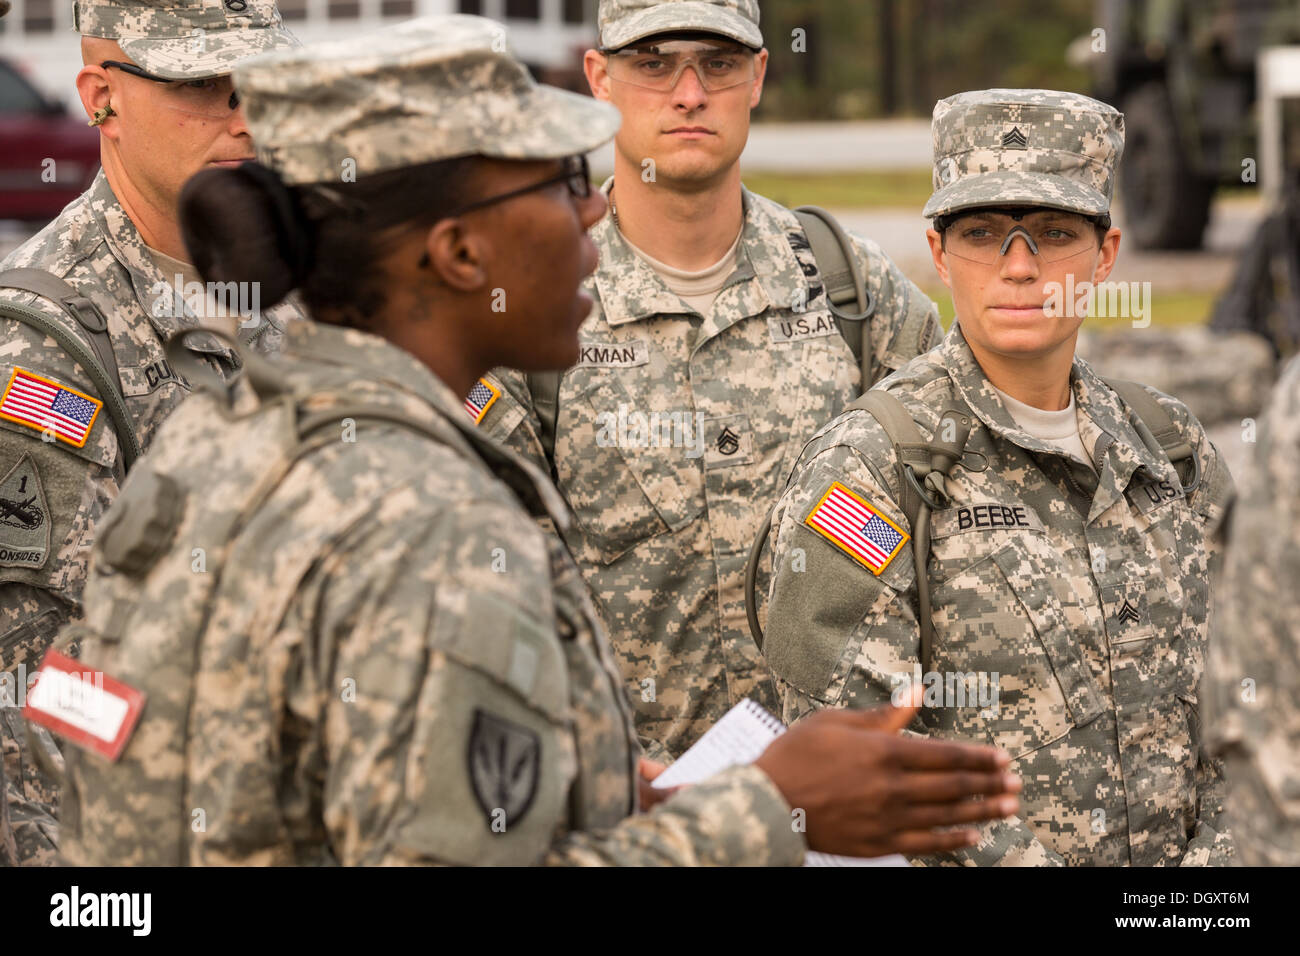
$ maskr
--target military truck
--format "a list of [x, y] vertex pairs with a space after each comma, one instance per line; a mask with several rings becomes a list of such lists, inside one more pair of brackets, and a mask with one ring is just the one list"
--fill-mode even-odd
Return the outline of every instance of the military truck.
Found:
[[1187, 250], [1201, 245], [1213, 195], [1219, 186], [1243, 183], [1244, 161], [1258, 159], [1255, 142], [1256, 55], [1261, 47], [1300, 43], [1300, 0], [1098, 0], [1097, 19], [1104, 31], [1104, 50], [1098, 50], [1098, 34], [1080, 39], [1089, 53], [1082, 58], [1092, 73], [1095, 95], [1126, 113], [1126, 148], [1118, 185], [1124, 205], [1126, 233], [1141, 247]]

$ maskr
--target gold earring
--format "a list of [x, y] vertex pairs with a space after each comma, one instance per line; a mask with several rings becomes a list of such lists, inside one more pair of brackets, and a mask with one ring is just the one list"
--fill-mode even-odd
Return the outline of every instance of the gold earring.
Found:
[[96, 127], [102, 125], [108, 117], [117, 115], [110, 104], [109, 106], [93, 110], [92, 117], [86, 124], [91, 127]]

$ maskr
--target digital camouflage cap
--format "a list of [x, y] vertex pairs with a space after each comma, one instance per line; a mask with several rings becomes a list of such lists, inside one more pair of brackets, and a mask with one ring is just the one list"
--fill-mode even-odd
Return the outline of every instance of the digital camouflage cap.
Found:
[[74, 8], [74, 29], [82, 35], [116, 40], [126, 55], [145, 70], [168, 79], [195, 79], [230, 73], [238, 61], [268, 51], [299, 46], [299, 42], [284, 26], [274, 0], [76, 0]]
[[608, 50], [618, 49], [641, 39], [658, 34], [684, 32], [704, 32], [728, 37], [755, 49], [764, 46], [759, 26], [760, 15], [757, 0], [600, 0], [598, 18], [601, 48]]
[[475, 154], [504, 159], [551, 159], [586, 153], [612, 138], [621, 120], [616, 108], [588, 97], [535, 83], [524, 66], [509, 53], [503, 26], [478, 16], [448, 15], [410, 20], [363, 36], [255, 58], [235, 69], [235, 81], [260, 161], [291, 184], [337, 181], [349, 168], [359, 177], [413, 165]]
[[1108, 212], [1113, 194], [1115, 174], [1124, 146], [1124, 115], [1107, 104], [1081, 94], [1044, 90], [995, 89], [960, 93], [937, 102], [932, 121], [934, 192], [922, 211], [927, 219], [978, 206], [1030, 205], [1061, 209], [1091, 216]]

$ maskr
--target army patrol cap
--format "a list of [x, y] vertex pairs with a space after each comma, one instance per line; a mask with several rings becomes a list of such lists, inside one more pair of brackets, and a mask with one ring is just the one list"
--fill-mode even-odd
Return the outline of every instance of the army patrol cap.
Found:
[[757, 0], [601, 0], [598, 10], [599, 42], [604, 50], [615, 50], [647, 37], [665, 33], [700, 32], [721, 35], [755, 49], [763, 48], [763, 40], [759, 25], [760, 14]]
[[290, 184], [337, 182], [348, 167], [359, 176], [468, 155], [520, 160], [552, 159], [586, 153], [612, 138], [622, 120], [615, 106], [534, 82], [525, 67], [508, 52], [504, 27], [486, 18], [466, 15], [444, 15], [410, 20], [359, 37], [270, 54], [240, 64], [233, 74], [259, 160]]
[[299, 42], [284, 26], [274, 0], [74, 0], [74, 30], [85, 36], [116, 40], [126, 55], [146, 71], [167, 79], [188, 80], [229, 74], [239, 60], [272, 50], [299, 46]]
[[1108, 212], [1113, 194], [1115, 174], [1124, 146], [1124, 115], [1107, 104], [1080, 94], [1047, 90], [993, 89], [961, 93], [937, 102], [933, 114], [933, 192], [922, 213], [927, 219], [979, 206], [1034, 205], [1094, 216]]

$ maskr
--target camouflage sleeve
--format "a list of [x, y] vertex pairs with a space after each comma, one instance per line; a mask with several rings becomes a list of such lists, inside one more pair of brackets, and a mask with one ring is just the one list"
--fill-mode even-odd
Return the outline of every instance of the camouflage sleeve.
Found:
[[[902, 529], [910, 528], [883, 476], [854, 446], [863, 447], [855, 434], [853, 445], [828, 443], [799, 464], [774, 513], [773, 576], [764, 651], [783, 698], [783, 718], [789, 723], [824, 707], [870, 708], [883, 704], [920, 667], [915, 578], [910, 539], [878, 575], [808, 522], [836, 482], [877, 509]], [[915, 865], [1065, 865], [1061, 856], [1043, 845], [1024, 821], [1014, 818], [983, 826], [980, 843], [970, 849], [938, 856], [908, 858]], [[933, 734], [922, 712], [908, 730], [922, 737]]]
[[459, 503], [453, 513], [372, 523], [319, 563], [323, 573], [295, 597], [288, 627], [312, 637], [305, 644], [315, 655], [286, 697], [310, 714], [316, 700], [323, 700], [324, 818], [335, 855], [342, 864], [584, 864], [799, 863], [803, 837], [791, 831], [789, 809], [767, 777], [755, 769], [737, 770], [682, 794], [650, 814], [629, 816], [603, 832], [568, 833], [576, 789], [620, 814], [635, 790], [624, 723], [614, 709], [575, 728], [572, 700], [588, 694], [571, 683], [594, 679], [574, 664], [584, 650], [561, 644], [545, 534], [503, 504]]
[[[1189, 497], [1189, 504], [1202, 519], [1206, 530], [1205, 544], [1212, 581], [1220, 580], [1223, 551], [1221, 537], [1214, 532], [1222, 521], [1235, 493], [1234, 480], [1223, 457], [1197, 419], [1182, 402], [1148, 386], [1149, 391], [1171, 415], [1183, 434], [1189, 436], [1199, 469], [1201, 481]], [[1228, 828], [1225, 813], [1226, 790], [1223, 763], [1200, 746], [1196, 777], [1198, 811], [1195, 833], [1186, 848], [1180, 866], [1225, 866], [1234, 853], [1234, 839]], [[1214, 657], [1214, 645], [1221, 637], [1210, 630], [1205, 658]], [[1198, 715], [1192, 715], [1198, 743], [1203, 741], [1203, 729]], [[1199, 701], [1192, 701], [1194, 708], [1199, 706]], [[1211, 607], [1211, 620], [1216, 615]]]
[[1225, 574], [1214, 614], [1209, 660], [1201, 692], [1209, 750], [1223, 759], [1229, 788], [1226, 813], [1241, 864], [1300, 866], [1300, 678], [1300, 601], [1290, 583], [1300, 580], [1300, 496], [1294, 491], [1300, 468], [1300, 364], [1293, 362], [1285, 371], [1257, 433], [1251, 467], [1243, 474], [1241, 492], [1231, 514]]
[[482, 382], [496, 394], [479, 423], [480, 431], [494, 438], [542, 469], [545, 474], [552, 475], [554, 470], [543, 449], [540, 420], [532, 399], [527, 376], [523, 373], [512, 369], [499, 368], [484, 376]]
[[859, 254], [860, 265], [865, 270], [875, 307], [872, 323], [873, 358], [871, 384], [875, 384], [916, 356], [927, 352], [943, 338], [943, 332], [937, 307], [872, 240], [850, 233]]
[[[7, 807], [19, 858], [26, 863], [52, 862], [56, 837], [57, 786], [35, 759], [35, 747], [43, 750], [47, 762], [57, 766], [62, 759], [52, 737], [43, 729], [26, 725], [19, 712], [27, 677], [37, 666], [59, 627], [79, 613], [94, 524], [118, 492], [117, 441], [93, 385], [82, 369], [51, 340], [25, 324], [0, 319], [0, 332], [6, 345], [0, 364], [0, 561], [0, 748], [4, 763]], [[75, 421], [52, 420], [34, 404], [41, 394], [67, 395], [70, 391], [75, 409], [94, 415], [79, 444]]]
[[547, 865], [691, 865], [796, 866], [802, 863], [806, 844], [792, 824], [791, 809], [770, 779], [759, 768], [749, 765], [732, 768], [683, 790], [648, 813], [631, 816], [612, 829], [597, 834], [570, 832], [553, 847], [546, 860]]

